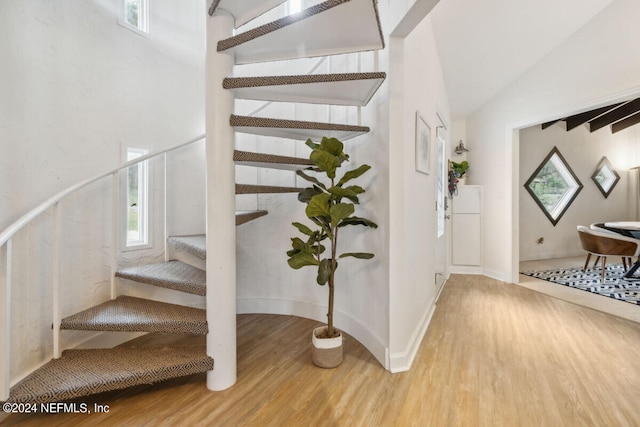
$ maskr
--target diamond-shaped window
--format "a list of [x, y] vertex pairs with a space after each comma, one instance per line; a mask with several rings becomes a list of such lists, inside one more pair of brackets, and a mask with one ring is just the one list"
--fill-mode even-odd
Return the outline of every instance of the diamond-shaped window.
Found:
[[555, 226], [581, 190], [583, 186], [571, 169], [564, 158], [555, 146], [524, 185], [526, 189], [551, 222]]
[[594, 173], [591, 178], [606, 199], [610, 193], [611, 193], [620, 179], [620, 176], [612, 166], [607, 157], [603, 157], [599, 163]]

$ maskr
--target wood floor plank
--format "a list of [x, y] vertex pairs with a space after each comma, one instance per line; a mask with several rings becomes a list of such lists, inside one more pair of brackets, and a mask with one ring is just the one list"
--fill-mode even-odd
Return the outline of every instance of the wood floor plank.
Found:
[[[637, 398], [640, 394], [640, 324], [585, 308], [521, 287], [478, 276], [452, 276], [444, 288], [430, 325], [410, 371], [396, 374], [385, 371], [363, 346], [349, 336], [345, 342], [345, 362], [336, 369], [327, 370], [314, 367], [310, 360], [310, 331], [318, 322], [293, 316], [257, 315], [238, 315], [238, 382], [232, 389], [214, 393], [206, 390], [204, 374], [92, 397], [78, 401], [109, 405], [109, 414], [12, 415], [1, 424], [31, 426], [110, 426], [114, 425], [145, 426], [205, 425], [210, 426], [586, 426], [640, 426]], [[152, 334], [129, 344], [138, 345], [178, 342], [190, 345], [203, 337]]]

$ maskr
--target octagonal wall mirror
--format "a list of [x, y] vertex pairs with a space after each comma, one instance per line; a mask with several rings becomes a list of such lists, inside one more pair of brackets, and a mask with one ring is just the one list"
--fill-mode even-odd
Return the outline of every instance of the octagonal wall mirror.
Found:
[[607, 157], [603, 156], [591, 178], [606, 199], [613, 190], [620, 179], [620, 176], [612, 166]]
[[581, 191], [583, 186], [564, 158], [555, 146], [538, 167], [525, 184], [526, 189], [543, 212], [552, 223], [555, 226]]

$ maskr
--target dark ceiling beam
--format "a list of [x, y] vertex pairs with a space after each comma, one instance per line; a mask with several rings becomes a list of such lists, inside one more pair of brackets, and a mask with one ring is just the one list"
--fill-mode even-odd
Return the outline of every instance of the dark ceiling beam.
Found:
[[615, 133], [637, 124], [640, 123], [640, 112], [635, 114], [617, 122], [611, 125], [611, 129], [612, 133]]
[[622, 105], [624, 103], [618, 103], [616, 104], [600, 108], [571, 116], [566, 118], [565, 120], [567, 124], [566, 126], [566, 130], [569, 131], [602, 115], [613, 109], [614, 109]]
[[543, 130], [547, 128], [560, 121], [562, 119], [557, 119], [559, 120], [556, 120], [544, 123], [541, 126]]
[[590, 130], [592, 132], [630, 116], [640, 111], [640, 98], [627, 102], [607, 113], [595, 118], [589, 122]]

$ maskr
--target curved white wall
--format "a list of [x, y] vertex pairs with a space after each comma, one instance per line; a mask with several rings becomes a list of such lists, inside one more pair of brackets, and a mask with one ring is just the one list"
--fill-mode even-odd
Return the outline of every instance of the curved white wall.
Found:
[[[188, 140], [204, 132], [204, 15], [200, 2], [179, 3], [168, 0], [151, 1], [151, 37], [139, 36], [118, 24], [118, 0], [75, 1], [63, 0], [53, 2], [5, 0], [0, 2], [0, 51], [4, 57], [0, 73], [0, 230], [52, 195], [78, 182], [113, 169], [122, 162], [123, 147], [132, 146], [156, 150]], [[73, 196], [63, 204], [62, 250], [63, 316], [109, 299], [111, 196], [109, 179]], [[12, 301], [12, 379], [51, 357], [51, 266], [52, 214], [48, 212], [14, 239], [14, 277]], [[142, 256], [149, 260], [160, 256], [163, 250], [162, 238], [156, 232], [153, 249], [136, 253], [127, 252], [123, 263]], [[87, 334], [64, 332], [67, 347], [86, 338]], [[200, 200], [201, 214], [187, 219], [204, 230], [204, 202]], [[162, 188], [163, 174], [155, 162], [153, 178], [157, 190]], [[181, 160], [190, 153], [198, 155], [198, 146], [176, 154]], [[162, 216], [154, 215], [155, 231], [162, 230]], [[186, 177], [181, 180], [181, 188], [191, 188]], [[161, 192], [154, 191], [155, 202], [162, 202]], [[192, 201], [205, 195], [192, 190]], [[181, 206], [170, 206], [170, 211], [179, 211]]]

